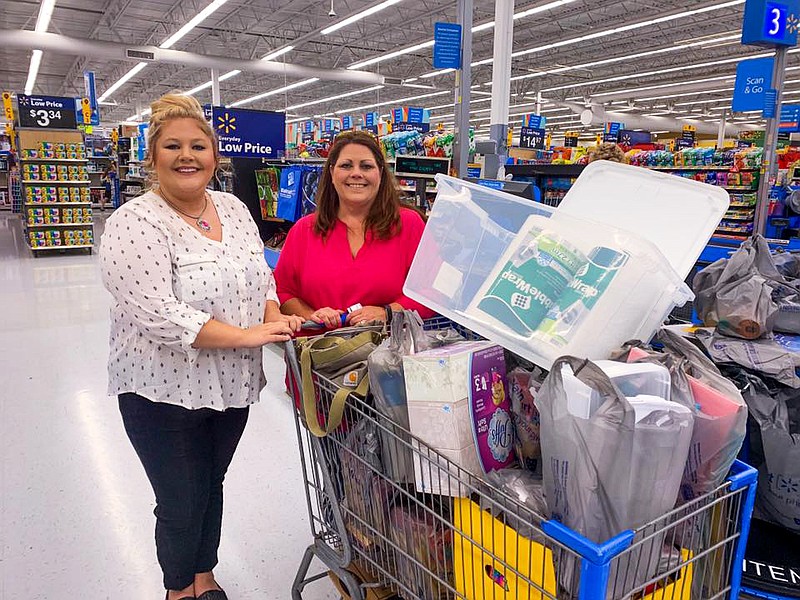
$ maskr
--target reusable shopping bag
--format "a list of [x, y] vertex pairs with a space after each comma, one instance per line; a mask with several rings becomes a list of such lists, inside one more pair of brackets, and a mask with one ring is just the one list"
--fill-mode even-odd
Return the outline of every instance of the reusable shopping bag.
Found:
[[305, 166], [302, 174], [301, 199], [300, 216], [304, 216], [314, 213], [317, 207], [316, 199], [316, 195], [321, 174], [323, 168], [319, 167]]
[[[659, 398], [662, 408], [637, 416], [634, 400], [627, 399], [598, 366], [587, 360], [566, 356], [555, 362], [537, 397], [541, 423], [541, 447], [543, 459], [545, 496], [550, 516], [596, 543], [601, 543], [627, 529], [637, 529], [669, 512], [675, 505], [692, 435], [693, 418], [687, 408]], [[656, 534], [614, 563], [612, 575], [641, 583], [653, 576], [662, 553], [663, 539]], [[570, 407], [583, 402], [583, 392], [576, 388], [581, 385], [589, 389], [595, 402], [587, 417], [574, 415]], [[561, 585], [569, 586], [573, 575], [571, 568], [566, 564], [557, 569]]]
[[297, 221], [301, 217], [302, 205], [302, 183], [304, 168], [302, 165], [291, 165], [284, 168], [281, 172], [276, 214], [277, 218], [293, 222]]
[[[382, 325], [369, 328], [359, 327], [340, 329], [314, 338], [299, 338], [295, 340], [295, 351], [299, 358], [300, 373], [299, 392], [304, 423], [311, 433], [318, 437], [322, 437], [336, 430], [342, 422], [347, 396], [352, 393], [365, 400], [369, 390], [369, 379], [367, 369], [367, 358], [383, 341]], [[313, 371], [331, 381], [336, 386], [336, 391], [328, 407], [320, 405]], [[320, 424], [320, 418], [325, 422]]]
[[387, 418], [384, 424], [392, 435], [382, 435], [382, 442], [384, 465], [387, 475], [397, 483], [411, 483], [415, 481], [410, 437], [407, 433], [410, 429], [405, 382], [402, 357], [464, 339], [453, 328], [428, 332], [423, 329], [423, 321], [415, 310], [394, 311], [391, 322], [389, 336], [368, 358], [368, 369], [371, 388], [376, 407], [380, 414]]

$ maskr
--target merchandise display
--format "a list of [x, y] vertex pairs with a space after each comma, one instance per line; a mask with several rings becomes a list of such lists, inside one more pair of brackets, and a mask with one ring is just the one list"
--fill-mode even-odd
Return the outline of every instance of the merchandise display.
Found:
[[89, 176], [85, 148], [81, 134], [77, 132], [64, 132], [45, 134], [35, 131], [20, 130], [19, 135], [23, 190], [23, 215], [25, 219], [28, 244], [32, 251], [60, 249], [86, 248], [91, 253], [94, 240]]

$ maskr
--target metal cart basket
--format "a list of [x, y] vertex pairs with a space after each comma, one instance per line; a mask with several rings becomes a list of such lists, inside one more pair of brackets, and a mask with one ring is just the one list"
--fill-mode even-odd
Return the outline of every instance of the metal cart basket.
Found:
[[[738, 598], [742, 563], [754, 500], [757, 471], [737, 460], [728, 479], [717, 489], [634, 531], [626, 531], [601, 544], [594, 543], [555, 521], [546, 519], [486, 480], [468, 472], [376, 410], [370, 403], [351, 394], [347, 399], [342, 426], [324, 438], [315, 437], [304, 426], [301, 411], [295, 410], [307, 506], [314, 542], [307, 548], [293, 585], [292, 598], [301, 600], [304, 587], [327, 573], [308, 574], [314, 555], [339, 578], [352, 600], [363, 600], [369, 587], [385, 586], [405, 600], [520, 600], [547, 599], [672, 600]], [[314, 387], [322, 414], [338, 389], [331, 381], [314, 373]], [[300, 371], [292, 342], [286, 344], [289, 376], [299, 379]], [[411, 465], [426, 492], [397, 465]], [[426, 321], [426, 329], [453, 326], [447, 320]], [[362, 581], [347, 569], [355, 564], [369, 581]]]

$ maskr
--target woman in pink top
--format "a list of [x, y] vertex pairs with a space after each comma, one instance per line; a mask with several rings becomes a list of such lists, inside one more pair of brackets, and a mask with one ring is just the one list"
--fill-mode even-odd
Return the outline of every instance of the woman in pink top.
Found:
[[405, 296], [402, 289], [424, 228], [424, 221], [415, 210], [401, 207], [395, 178], [387, 168], [384, 156], [376, 138], [365, 132], [341, 132], [336, 138], [324, 167], [317, 194], [317, 211], [297, 222], [289, 232], [274, 273], [282, 313], [295, 314], [331, 328], [338, 327], [347, 308], [357, 304], [363, 306], [347, 315], [347, 324], [353, 324], [386, 319], [392, 310], [416, 309], [424, 319], [432, 316], [433, 312]]

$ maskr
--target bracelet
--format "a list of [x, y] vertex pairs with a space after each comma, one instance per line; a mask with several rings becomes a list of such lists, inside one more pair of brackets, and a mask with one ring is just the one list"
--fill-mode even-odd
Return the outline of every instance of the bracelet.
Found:
[[386, 314], [386, 322], [387, 324], [391, 324], [393, 315], [393, 310], [390, 305], [384, 305], [384, 309]]

